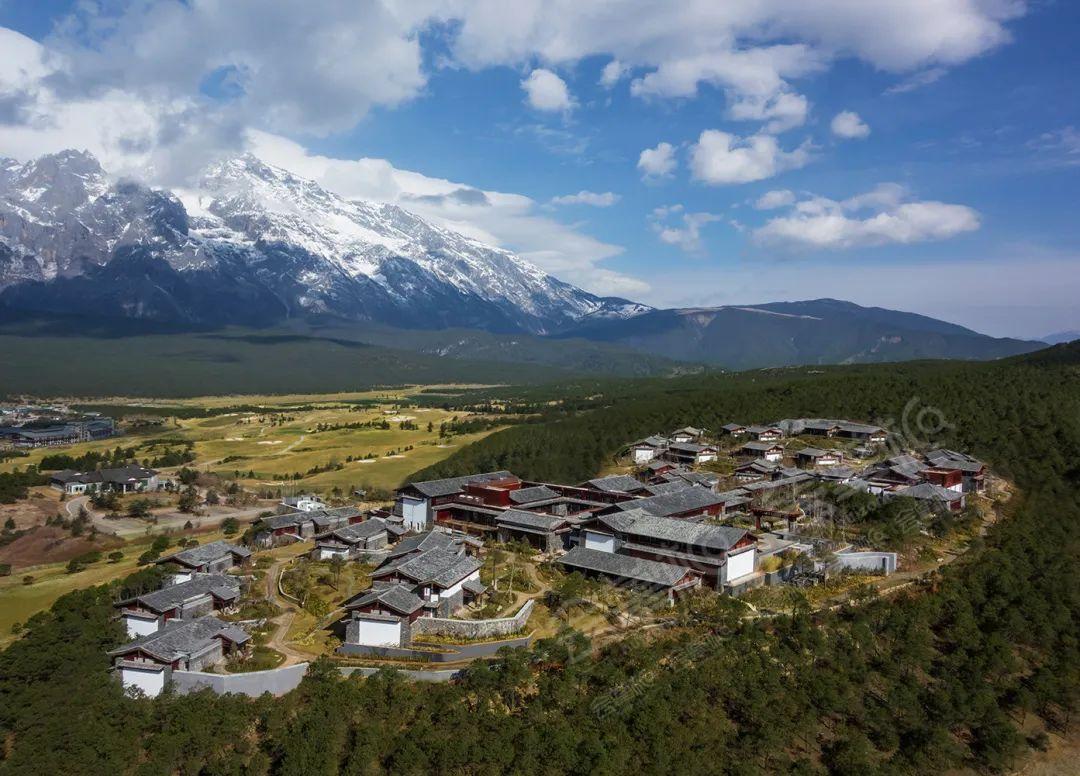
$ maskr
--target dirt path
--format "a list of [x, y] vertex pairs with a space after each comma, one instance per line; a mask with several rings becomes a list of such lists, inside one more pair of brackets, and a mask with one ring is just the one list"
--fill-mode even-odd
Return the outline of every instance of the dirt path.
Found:
[[276, 626], [271, 635], [266, 645], [285, 656], [282, 667], [310, 661], [311, 655], [295, 650], [288, 645], [288, 633], [296, 614], [296, 604], [288, 599], [281, 596], [279, 589], [279, 579], [285, 568], [294, 559], [286, 558], [275, 562], [267, 571], [266, 580], [266, 598], [285, 611], [274, 620]]

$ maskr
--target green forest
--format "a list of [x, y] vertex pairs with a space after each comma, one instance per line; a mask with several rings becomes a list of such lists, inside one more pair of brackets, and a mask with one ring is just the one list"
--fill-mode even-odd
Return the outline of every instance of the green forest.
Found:
[[740, 622], [731, 601], [714, 597], [693, 598], [678, 611], [679, 628], [648, 640], [636, 635], [592, 653], [582, 636], [570, 634], [471, 668], [454, 684], [414, 684], [389, 671], [368, 679], [343, 678], [325, 661], [315, 665], [299, 689], [282, 699], [249, 699], [205, 693], [133, 700], [108, 675], [104, 650], [122, 640], [121, 626], [110, 618], [115, 588], [100, 587], [69, 594], [29, 622], [22, 637], [0, 655], [0, 774], [494, 774], [498, 773], [663, 774], [909, 774], [1007, 771], [1029, 750], [1047, 745], [1041, 726], [1062, 733], [1075, 726], [1080, 694], [1080, 348], [1074, 344], [1015, 359], [985, 364], [948, 362], [784, 370], [621, 383], [589, 408], [543, 422], [512, 426], [458, 452], [421, 476], [506, 468], [524, 477], [574, 482], [595, 474], [627, 443], [642, 436], [688, 424], [709, 427], [808, 415], [846, 417], [880, 422], [915, 444], [944, 444], [974, 453], [1019, 487], [1006, 514], [967, 555], [926, 580], [886, 600], [862, 600], [833, 611]]

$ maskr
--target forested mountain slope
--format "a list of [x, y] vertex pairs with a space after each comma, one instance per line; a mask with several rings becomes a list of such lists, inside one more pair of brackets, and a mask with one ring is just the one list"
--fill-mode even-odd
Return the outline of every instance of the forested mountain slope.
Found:
[[[319, 663], [297, 691], [282, 699], [252, 701], [208, 694], [129, 701], [107, 675], [104, 649], [122, 638], [108, 605], [114, 591], [101, 587], [63, 597], [0, 657], [0, 774], [199, 773], [419, 773], [744, 774], [769, 773], [912, 774], [1008, 770], [1029, 746], [1017, 725], [1037, 719], [1062, 731], [1080, 706], [1080, 545], [1080, 347], [1063, 346], [1034, 358], [986, 364], [918, 364], [826, 370], [821, 375], [798, 369], [643, 384], [609, 406], [554, 422], [501, 431], [437, 467], [439, 473], [506, 467], [524, 476], [582, 479], [627, 441], [657, 429], [808, 414], [876, 419], [907, 433], [958, 446], [984, 458], [1021, 488], [1003, 519], [964, 557], [921, 585], [889, 598], [830, 612], [739, 623], [719, 598], [713, 609], [682, 612], [682, 628], [648, 642], [633, 637], [590, 656], [577, 638], [539, 642], [531, 651], [509, 655], [498, 666], [476, 665], [456, 685], [411, 684], [388, 673], [369, 680], [344, 680]], [[596, 714], [594, 701], [604, 697], [620, 698], [609, 715]]]

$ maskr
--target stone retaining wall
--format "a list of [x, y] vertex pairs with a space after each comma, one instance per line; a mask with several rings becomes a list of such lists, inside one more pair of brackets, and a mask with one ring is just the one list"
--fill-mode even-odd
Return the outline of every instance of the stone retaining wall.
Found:
[[519, 638], [473, 644], [453, 645], [439, 645], [444, 651], [437, 652], [399, 647], [384, 647], [345, 643], [338, 647], [338, 653], [344, 655], [380, 657], [385, 658], [435, 663], [453, 663], [495, 655], [502, 647], [528, 647], [532, 642], [532, 634]]
[[305, 674], [308, 667], [307, 662], [295, 665], [264, 671], [229, 674], [221, 674], [173, 670], [170, 678], [178, 694], [185, 694], [209, 688], [218, 694], [235, 693], [252, 697], [257, 697], [267, 692], [277, 696], [283, 695], [297, 687]]
[[436, 635], [467, 639], [481, 639], [514, 634], [524, 630], [535, 604], [535, 600], [527, 600], [513, 617], [495, 619], [477, 620], [466, 620], [443, 618], [433, 618], [421, 617], [411, 624], [411, 635], [414, 640], [425, 635]]

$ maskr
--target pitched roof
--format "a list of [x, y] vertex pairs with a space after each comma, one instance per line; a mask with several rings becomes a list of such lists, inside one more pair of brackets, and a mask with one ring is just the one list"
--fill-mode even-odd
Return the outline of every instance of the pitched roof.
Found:
[[331, 538], [337, 539], [348, 544], [354, 544], [373, 537], [379, 534], [388, 532], [388, 526], [385, 520], [378, 517], [343, 527], [315, 537], [320, 540]]
[[695, 486], [691, 482], [679, 479], [675, 480], [669, 480], [658, 483], [651, 483], [642, 487], [642, 492], [646, 493], [651, 496], [674, 492]]
[[842, 452], [835, 450], [825, 450], [814, 447], [805, 447], [797, 452], [796, 455], [804, 457], [819, 458], [828, 455], [842, 457]]
[[201, 652], [211, 646], [214, 638], [223, 637], [235, 642], [248, 635], [241, 630], [211, 615], [192, 620], [174, 620], [157, 632], [145, 635], [108, 652], [110, 656], [126, 654], [136, 650], [141, 650], [164, 662], [170, 662]]
[[373, 588], [346, 602], [344, 606], [345, 610], [351, 610], [377, 602], [402, 614], [409, 615], [423, 607], [424, 601], [403, 585], [398, 584], [380, 588]]
[[266, 529], [271, 530], [295, 526], [299, 526], [311, 520], [312, 513], [308, 512], [298, 511], [282, 514], [269, 516], [261, 519], [260, 522]]
[[158, 559], [155, 563], [176, 562], [186, 566], [197, 567], [212, 563], [230, 554], [234, 554], [244, 558], [250, 557], [252, 553], [249, 549], [220, 540], [214, 542], [181, 551], [169, 556]]
[[186, 602], [202, 597], [208, 593], [221, 600], [233, 600], [239, 596], [240, 582], [237, 578], [218, 574], [196, 574], [189, 580], [119, 602], [117, 606], [134, 602], [157, 613], [162, 613], [181, 606]]
[[706, 445], [694, 443], [671, 443], [668, 448], [671, 451], [679, 452], [696, 455], [708, 450], [714, 451], [717, 449], [712, 445]]
[[704, 433], [703, 429], [688, 426], [677, 430], [671, 435], [680, 434], [687, 434], [693, 436], [700, 436]]
[[449, 587], [480, 568], [482, 564], [479, 560], [464, 554], [464, 550], [440, 549], [433, 549], [421, 553], [404, 557], [386, 564], [373, 572], [372, 577], [380, 577], [396, 572], [413, 580], [418, 584], [434, 584], [444, 588]]
[[599, 517], [600, 521], [615, 531], [630, 535], [688, 545], [710, 550], [726, 551], [748, 534], [746, 530], [728, 526], [720, 526], [662, 517], [657, 517], [640, 510]]
[[634, 446], [663, 447], [667, 446], [671, 440], [658, 435], [651, 435], [634, 443]]
[[763, 451], [768, 451], [781, 446], [774, 443], [755, 441], [743, 443], [742, 449], [746, 450]]
[[927, 460], [936, 467], [957, 469], [963, 472], [976, 473], [981, 472], [985, 467], [983, 463], [968, 455], [947, 449], [938, 449], [926, 453]]
[[934, 483], [925, 482], [899, 488], [893, 491], [893, 495], [929, 501], [948, 503], [963, 499], [963, 494], [940, 486]]
[[584, 486], [605, 492], [612, 493], [632, 493], [642, 488], [642, 483], [632, 476], [626, 475], [610, 475], [604, 477], [593, 479], [586, 482]]
[[725, 499], [705, 488], [692, 486], [671, 492], [624, 502], [614, 505], [622, 511], [628, 511], [634, 509], [640, 509], [656, 516], [668, 516], [705, 508], [725, 503]]
[[402, 539], [389, 552], [389, 558], [395, 558], [417, 552], [421, 552], [433, 549], [441, 549], [450, 547], [458, 543], [457, 539], [450, 534], [440, 531], [428, 531], [420, 534]]
[[560, 497], [558, 493], [545, 485], [537, 485], [510, 491], [508, 495], [511, 501], [516, 504], [524, 504], [553, 499]]
[[567, 523], [567, 518], [514, 509], [510, 509], [495, 519], [496, 524], [542, 531], [552, 531]]
[[580, 546], [573, 548], [557, 561], [572, 570], [583, 570], [665, 587], [672, 587], [681, 581], [687, 573], [687, 569], [680, 566], [585, 548]]
[[467, 484], [487, 482], [515, 477], [511, 472], [504, 470], [474, 474], [458, 477], [409, 483], [398, 491], [415, 489], [428, 498], [450, 495], [460, 492]]
[[723, 424], [722, 429], [730, 432], [732, 431], [745, 430], [746, 427], [740, 424], [734, 423]]
[[675, 470], [661, 475], [667, 482], [681, 482], [693, 485], [699, 485], [710, 488], [716, 485], [720, 479], [719, 475], [709, 472], [703, 472]]

